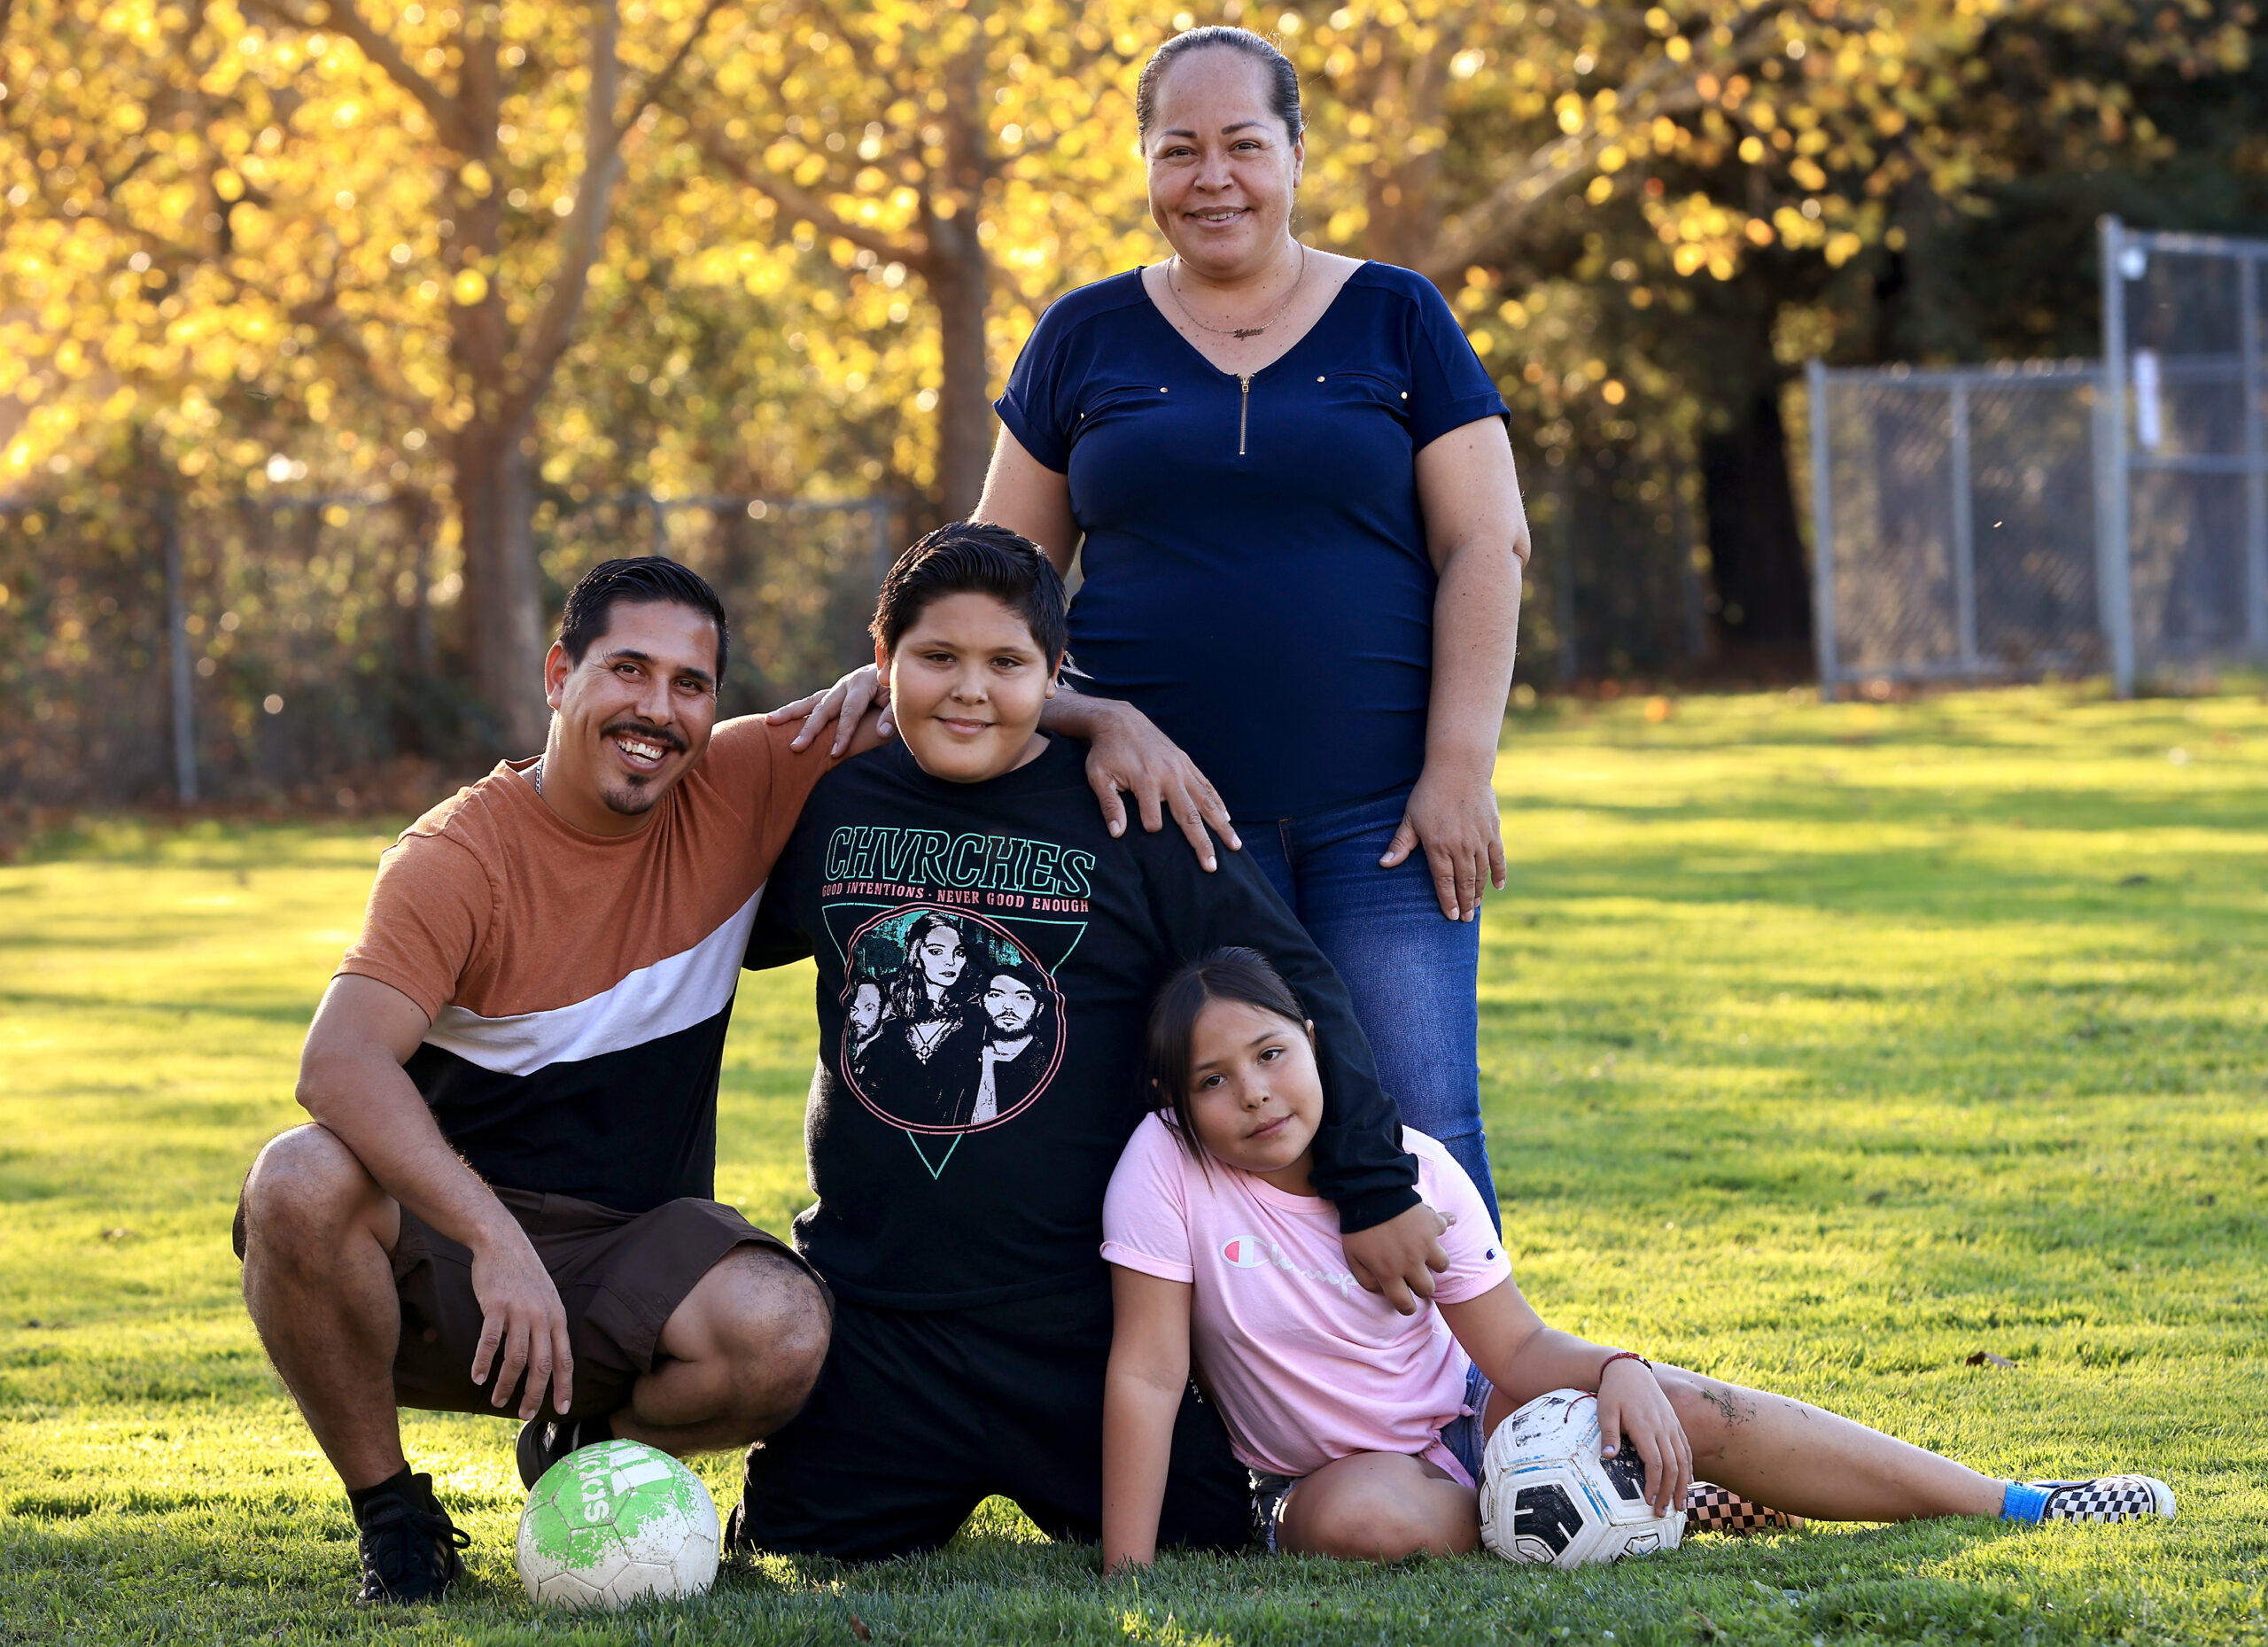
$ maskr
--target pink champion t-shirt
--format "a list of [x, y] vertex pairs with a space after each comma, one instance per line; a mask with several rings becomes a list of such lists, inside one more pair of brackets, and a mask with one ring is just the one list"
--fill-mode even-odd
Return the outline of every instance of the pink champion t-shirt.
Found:
[[[1135, 1131], [1115, 1169], [1105, 1198], [1103, 1257], [1110, 1263], [1192, 1286], [1192, 1348], [1203, 1382], [1222, 1412], [1237, 1457], [1250, 1468], [1300, 1478], [1338, 1458], [1363, 1450], [1425, 1456], [1466, 1485], [1465, 1472], [1439, 1441], [1441, 1430], [1462, 1414], [1469, 1360], [1438, 1311], [1427, 1305], [1409, 1317], [1361, 1286], [1348, 1267], [1335, 1207], [1324, 1199], [1293, 1195], [1216, 1160], [1199, 1165], [1160, 1114], [1150, 1114]], [[1511, 1278], [1511, 1267], [1485, 1205], [1466, 1173], [1435, 1139], [1404, 1128], [1402, 1144], [1418, 1160], [1420, 1196], [1455, 1222], [1442, 1239], [1451, 1268], [1436, 1280], [1436, 1300], [1455, 1304], [1480, 1296]]]

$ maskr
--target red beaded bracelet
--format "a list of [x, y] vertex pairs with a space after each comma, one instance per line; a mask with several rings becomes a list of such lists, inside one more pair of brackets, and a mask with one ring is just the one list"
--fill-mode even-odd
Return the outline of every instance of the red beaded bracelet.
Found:
[[1636, 1361], [1651, 1371], [1651, 1362], [1635, 1352], [1623, 1350], [1611, 1354], [1602, 1364], [1597, 1381], [1602, 1387], [1605, 1371], [1618, 1361], [1627, 1359]]

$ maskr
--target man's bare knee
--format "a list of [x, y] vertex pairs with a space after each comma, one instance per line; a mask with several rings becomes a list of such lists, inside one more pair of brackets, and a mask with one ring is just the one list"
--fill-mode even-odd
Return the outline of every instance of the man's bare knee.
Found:
[[819, 1377], [831, 1340], [831, 1319], [825, 1298], [808, 1271], [788, 1256], [764, 1247], [744, 1245], [723, 1259], [711, 1276], [722, 1281], [708, 1325], [714, 1346], [729, 1365], [745, 1416], [769, 1430], [799, 1410]]
[[797, 1401], [816, 1379], [831, 1340], [832, 1316], [818, 1284], [802, 1266], [781, 1253], [746, 1246], [732, 1255], [731, 1261], [742, 1268], [747, 1284], [740, 1292], [745, 1302], [731, 1331], [743, 1353], [770, 1363], [776, 1384], [797, 1387]]
[[313, 1255], [359, 1225], [372, 1224], [387, 1200], [359, 1159], [329, 1130], [312, 1123], [292, 1129], [269, 1142], [256, 1159], [243, 1192], [247, 1237], [280, 1254]]

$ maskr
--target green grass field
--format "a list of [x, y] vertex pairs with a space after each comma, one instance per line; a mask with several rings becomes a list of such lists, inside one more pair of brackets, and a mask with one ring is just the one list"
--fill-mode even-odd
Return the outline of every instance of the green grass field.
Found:
[[[2118, 705], [2047, 688], [1876, 706], [1772, 695], [1684, 700], [1658, 725], [1635, 702], [1515, 713], [1499, 770], [1513, 882], [1486, 914], [1482, 1059], [1493, 1154], [1521, 1281], [1549, 1318], [1713, 1372], [1802, 1395], [2003, 1475], [2144, 1468], [2176, 1484], [2175, 1524], [2016, 1530], [1996, 1522], [1821, 1528], [1569, 1575], [1510, 1567], [1488, 1557], [1369, 1571], [1293, 1560], [1171, 1558], [1138, 1582], [1101, 1581], [1092, 1550], [1047, 1545], [997, 1502], [937, 1558], [858, 1570], [768, 1559], [728, 1565], [709, 1598], [579, 1625], [532, 1612], [511, 1567], [519, 1493], [505, 1423], [413, 1417], [408, 1445], [476, 1540], [469, 1581], [442, 1610], [369, 1618], [345, 1606], [355, 1561], [344, 1498], [262, 1359], [239, 1304], [226, 1229], [239, 1175], [260, 1140], [285, 1125], [299, 1036], [358, 912], [384, 832], [373, 827], [87, 826], [0, 874], [0, 1641], [628, 1640], [680, 1643], [913, 1641], [1374, 1642], [2254, 1641], [2268, 1640], [2268, 707], [2249, 695]], [[799, 1107], [811, 1059], [807, 972], [750, 980], [727, 1053], [718, 1193], [778, 1229], [804, 1199]], [[704, 1473], [727, 1503], [737, 1471], [719, 1458]]]

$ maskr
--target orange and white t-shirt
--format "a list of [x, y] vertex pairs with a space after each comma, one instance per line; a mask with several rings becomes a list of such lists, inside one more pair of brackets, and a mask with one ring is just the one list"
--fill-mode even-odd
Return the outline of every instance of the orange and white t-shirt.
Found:
[[411, 998], [431, 1022], [423, 1044], [405, 1066], [453, 1146], [492, 1185], [578, 1197], [631, 1213], [713, 1191], [716, 1098], [723, 1045], [746, 943], [766, 878], [814, 783], [834, 765], [824, 743], [792, 752], [794, 729], [750, 716], [718, 725], [703, 757], [656, 807], [646, 827], [626, 837], [595, 836], [565, 824], [536, 793], [526, 761], [506, 763], [416, 820], [383, 856], [361, 930], [338, 970], [384, 983]]

